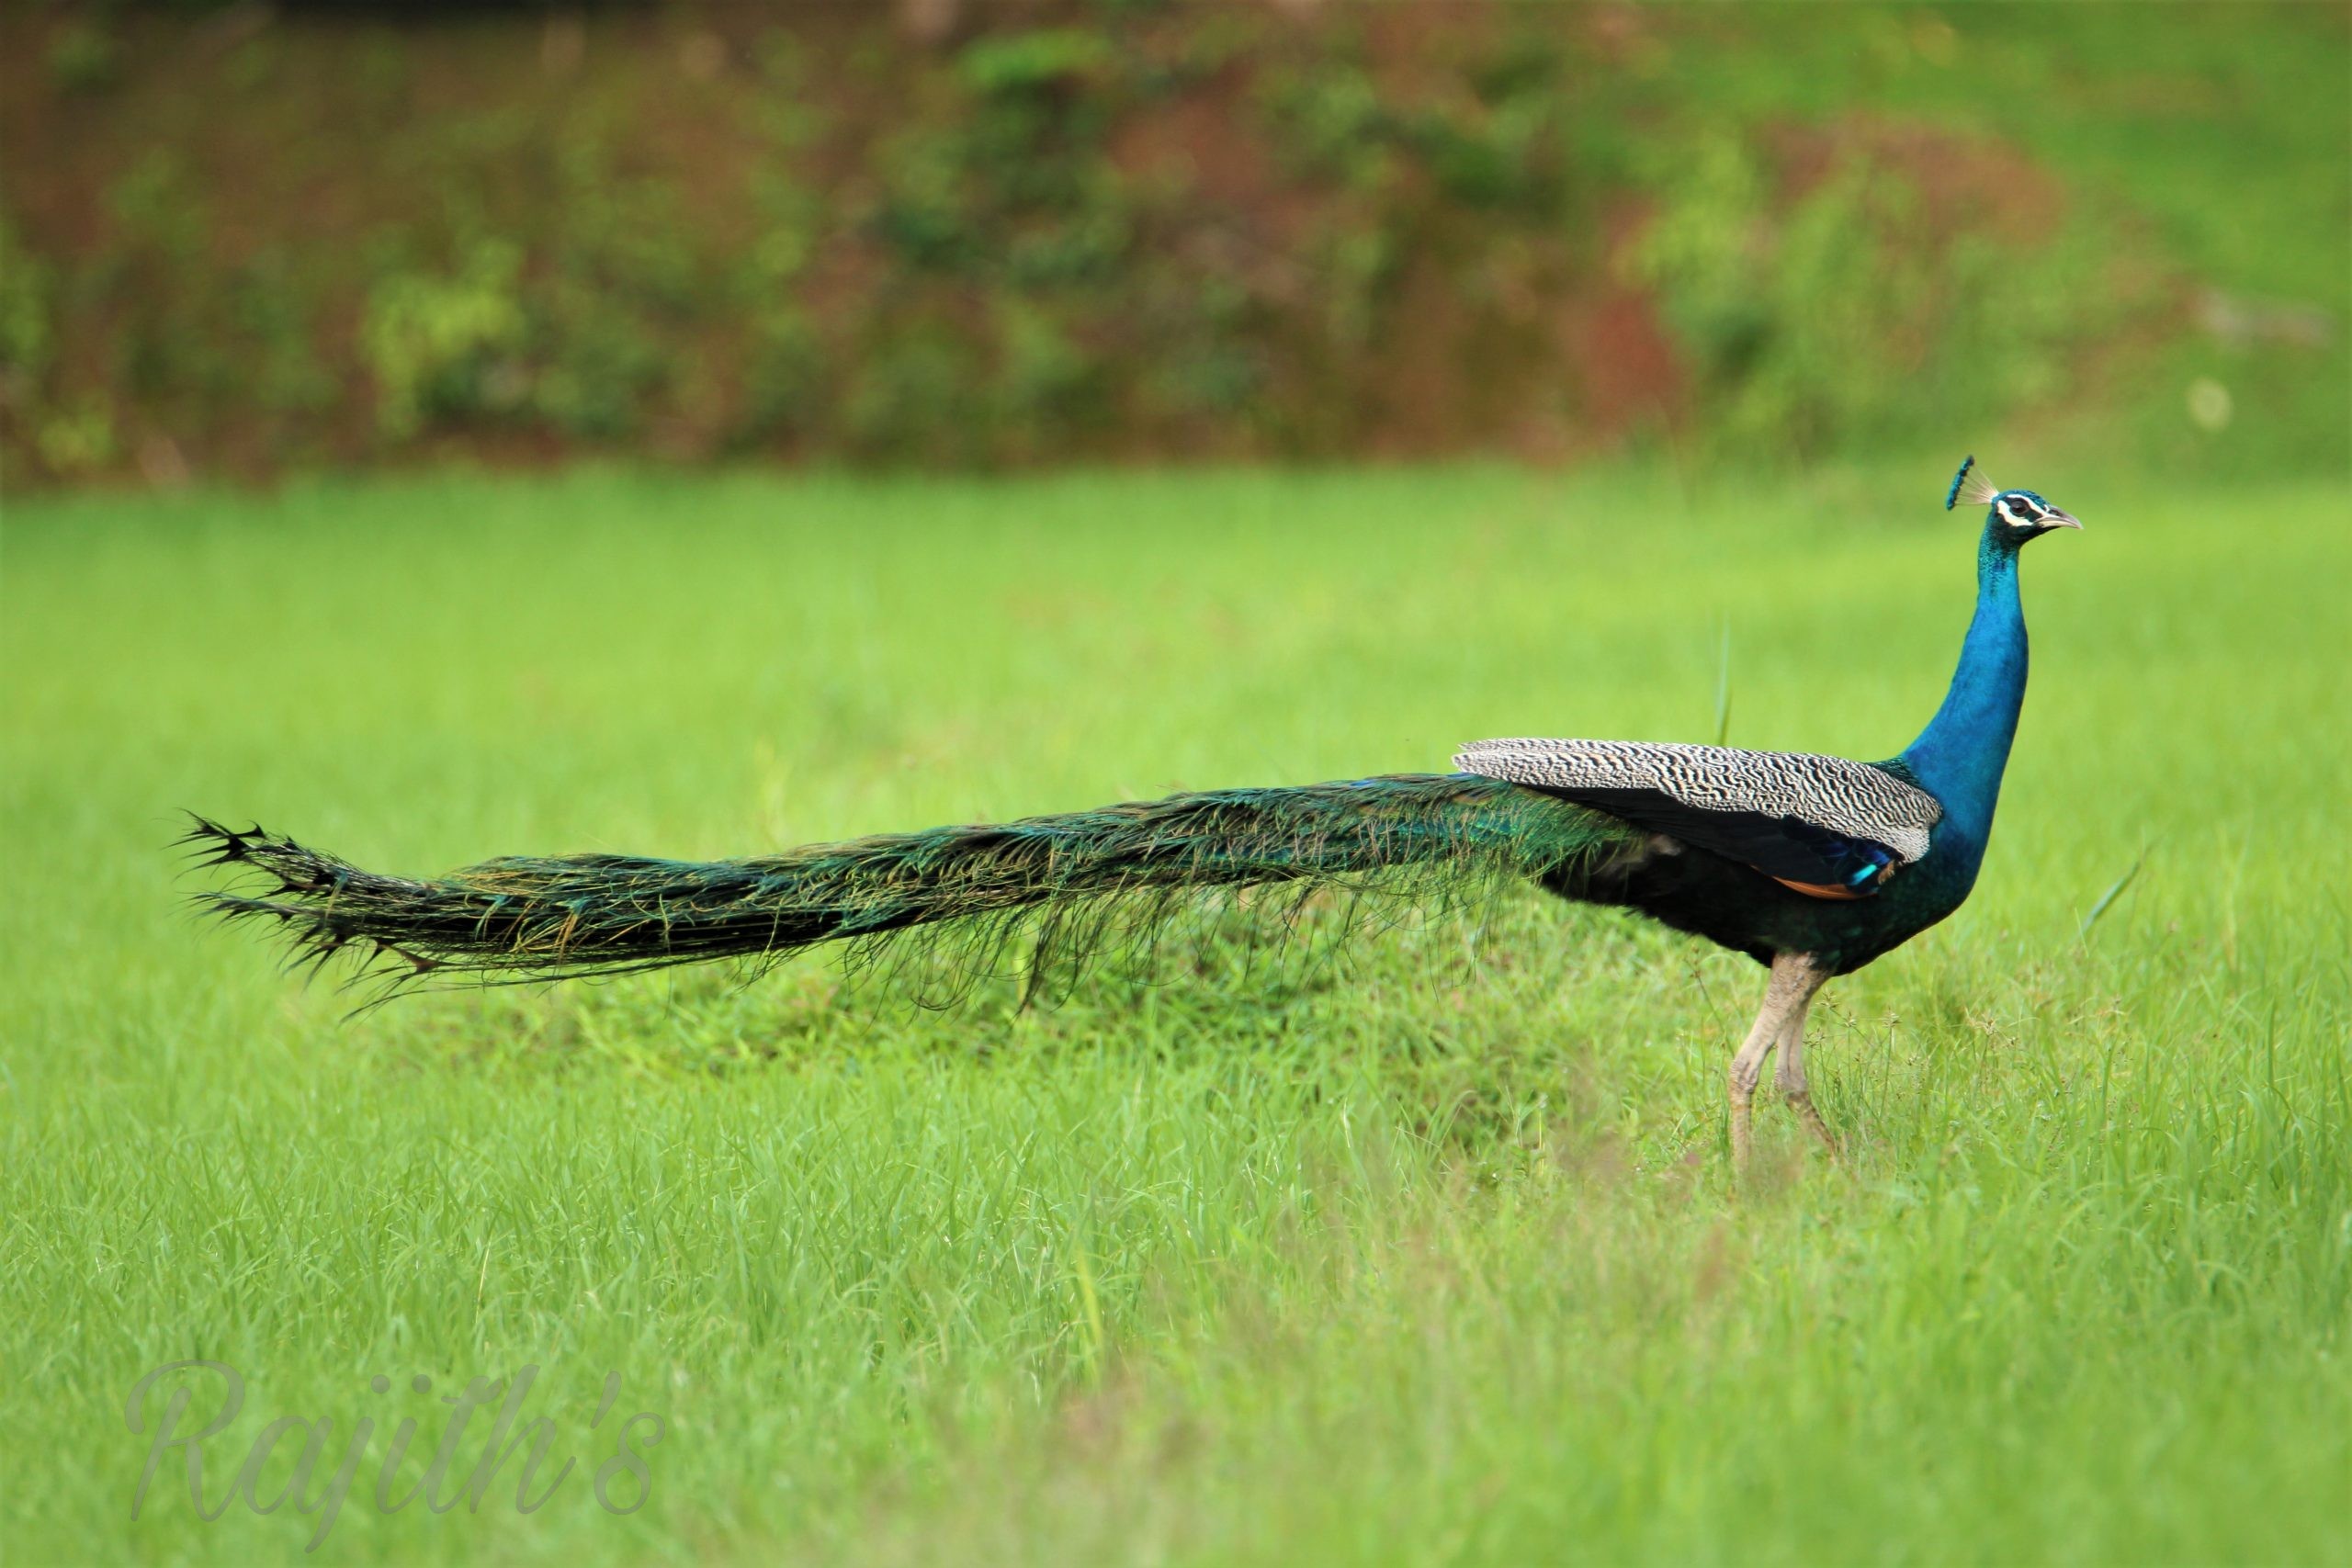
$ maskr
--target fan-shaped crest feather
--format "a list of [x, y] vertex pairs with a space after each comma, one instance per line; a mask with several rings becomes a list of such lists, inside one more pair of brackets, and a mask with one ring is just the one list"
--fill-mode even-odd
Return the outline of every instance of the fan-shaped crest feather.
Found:
[[1973, 454], [1966, 457], [1956, 475], [1947, 497], [1947, 510], [1951, 510], [1963, 501], [1973, 506], [1988, 506], [2003, 491], [1976, 467]]

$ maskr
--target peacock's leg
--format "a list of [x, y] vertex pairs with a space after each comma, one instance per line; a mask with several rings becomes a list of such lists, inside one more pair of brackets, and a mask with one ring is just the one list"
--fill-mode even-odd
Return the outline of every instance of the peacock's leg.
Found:
[[1803, 1062], [1804, 1037], [1811, 999], [1830, 976], [1826, 969], [1815, 966], [1810, 960], [1800, 960], [1805, 970], [1804, 980], [1794, 1005], [1785, 1019], [1776, 1073], [1776, 1085], [1789, 1107], [1834, 1159], [1838, 1154], [1838, 1145], [1809, 1095], [1809, 1088]]
[[[1801, 1050], [1801, 1035], [1805, 1011], [1813, 995], [1828, 976], [1804, 954], [1781, 953], [1773, 958], [1765, 1002], [1748, 1036], [1731, 1063], [1728, 1075], [1731, 1144], [1735, 1165], [1744, 1170], [1750, 1159], [1752, 1100], [1766, 1060], [1785, 1037], [1792, 1053]], [[1798, 1114], [1810, 1117], [1809, 1126], [1819, 1121], [1805, 1099]], [[1779, 1079], [1785, 1092], [1791, 1078], [1785, 1058]], [[1795, 1079], [1801, 1098], [1804, 1086], [1800, 1067]]]

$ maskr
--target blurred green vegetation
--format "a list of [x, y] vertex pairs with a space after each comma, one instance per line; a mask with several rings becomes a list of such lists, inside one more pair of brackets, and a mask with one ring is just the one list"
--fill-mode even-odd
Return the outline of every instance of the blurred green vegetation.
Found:
[[942, 38], [905, 37], [887, 7], [665, 6], [416, 17], [392, 28], [371, 9], [22, 7], [0, 17], [0, 111], [13, 152], [0, 178], [0, 459], [16, 480], [141, 471], [153, 480], [457, 453], [526, 460], [602, 449], [985, 465], [1084, 457], [1507, 452], [1548, 457], [1654, 446], [1746, 462], [1975, 445], [2112, 452], [2179, 472], [2342, 471], [2352, 462], [2346, 15], [2317, 6], [1193, 6], [1070, 2], [962, 9]]

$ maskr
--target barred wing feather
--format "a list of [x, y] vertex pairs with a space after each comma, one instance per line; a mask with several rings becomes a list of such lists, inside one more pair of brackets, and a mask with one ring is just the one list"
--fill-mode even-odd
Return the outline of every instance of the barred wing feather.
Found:
[[1567, 739], [1507, 739], [1471, 743], [1455, 755], [1454, 766], [1465, 773], [1508, 781], [1611, 813], [1636, 825], [1747, 863], [1802, 891], [1826, 897], [1861, 897], [1875, 892], [1896, 869], [1923, 858], [1942, 808], [1934, 797], [1885, 767], [1834, 757], [1693, 745]]

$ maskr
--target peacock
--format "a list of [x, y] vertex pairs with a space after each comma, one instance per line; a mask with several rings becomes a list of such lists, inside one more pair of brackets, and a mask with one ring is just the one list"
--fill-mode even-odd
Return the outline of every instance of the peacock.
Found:
[[198, 817], [186, 842], [245, 889], [198, 895], [214, 913], [277, 923], [297, 961], [318, 965], [346, 953], [395, 993], [435, 976], [507, 982], [606, 975], [732, 958], [763, 962], [830, 942], [871, 955], [913, 941], [961, 942], [966, 955], [1021, 951], [1033, 976], [1168, 924], [1217, 898], [1448, 897], [1497, 878], [1528, 880], [1560, 898], [1628, 909], [1749, 956], [1770, 971], [1761, 1010], [1728, 1066], [1728, 1132], [1736, 1165], [1750, 1159], [1752, 1100], [1769, 1057], [1784, 1102], [1834, 1158], [1838, 1142], [1810, 1097], [1803, 1050], [1809, 1005], [1827, 979], [1857, 970], [1954, 912], [1970, 894], [1982, 864], [2027, 682], [2028, 648], [2017, 573], [2024, 544], [2079, 521], [2030, 491], [1996, 487], [1969, 457], [1954, 478], [1944, 508], [1984, 505], [1975, 608], [1947, 695], [1917, 740], [1884, 762], [1692, 744], [1543, 739], [1493, 739], [1463, 747], [1449, 774], [1394, 774], [1293, 787], [1221, 789], [997, 824], [946, 827], [709, 863], [614, 854], [500, 858], [429, 881], [379, 875], [258, 828], [235, 831]]

